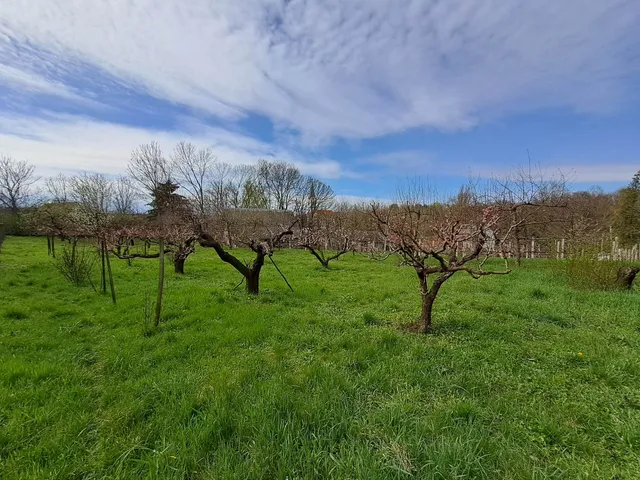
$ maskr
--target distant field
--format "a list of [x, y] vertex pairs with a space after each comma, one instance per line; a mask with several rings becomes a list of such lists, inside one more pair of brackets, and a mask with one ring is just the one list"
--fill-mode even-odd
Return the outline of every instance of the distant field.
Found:
[[419, 316], [420, 301], [415, 273], [391, 259], [381, 263], [348, 254], [326, 271], [307, 252], [284, 250], [274, 257], [296, 291], [292, 294], [269, 262], [264, 267], [260, 297], [251, 298], [234, 286], [241, 280], [235, 269], [221, 262], [211, 250], [200, 249], [187, 261], [184, 278], [168, 270], [163, 323], [154, 335], [143, 335], [143, 306], [146, 292], [155, 295], [157, 260], [113, 261], [118, 305], [89, 288], [75, 288], [62, 279], [48, 256], [45, 238], [7, 238], [0, 254], [0, 479], [56, 478], [263, 479], [365, 479], [394, 478], [445, 479], [640, 478], [640, 292], [622, 293], [574, 291], [547, 261], [533, 261], [511, 275], [474, 280], [461, 274], [444, 285], [435, 307], [435, 333], [426, 337], [398, 329]]

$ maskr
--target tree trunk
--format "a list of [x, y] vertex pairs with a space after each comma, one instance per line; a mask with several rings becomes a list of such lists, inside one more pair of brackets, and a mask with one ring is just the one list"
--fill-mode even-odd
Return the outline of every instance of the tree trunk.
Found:
[[323, 267], [328, 269], [329, 267], [329, 263], [330, 259], [325, 258], [323, 252], [319, 252], [314, 249], [311, 245], [305, 245], [305, 246], [316, 259], [320, 262]]
[[435, 299], [435, 295], [429, 291], [428, 282], [428, 276], [423, 272], [418, 272], [420, 284], [420, 290], [422, 298], [422, 308], [419, 322], [423, 325], [423, 332], [426, 334], [431, 332], [432, 324], [432, 310]]
[[640, 268], [636, 267], [621, 267], [617, 273], [617, 280], [616, 282], [619, 288], [624, 289], [631, 289], [635, 278], [640, 272]]
[[256, 269], [251, 269], [246, 279], [247, 285], [247, 294], [259, 295], [259, 290], [260, 268]]
[[455, 272], [442, 272], [434, 281], [430, 289], [428, 283], [428, 277], [423, 271], [417, 271], [420, 283], [420, 289], [422, 297], [422, 307], [420, 321], [423, 325], [423, 333], [427, 334], [432, 331], [432, 315], [433, 305], [437, 297], [440, 288], [444, 282], [454, 275]]
[[174, 270], [176, 274], [184, 274], [184, 270], [185, 258], [178, 257], [174, 257]]
[[422, 294], [422, 308], [420, 320], [424, 327], [423, 332], [426, 334], [432, 332], [432, 313], [433, 305], [435, 300], [435, 296], [431, 294]]

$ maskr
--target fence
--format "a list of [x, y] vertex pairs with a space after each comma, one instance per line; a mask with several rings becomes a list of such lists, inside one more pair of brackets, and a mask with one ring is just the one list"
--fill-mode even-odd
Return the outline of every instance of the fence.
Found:
[[[525, 241], [520, 244], [520, 252], [522, 258], [547, 258], [564, 259], [570, 254], [569, 249], [569, 243], [565, 238], [559, 239], [537, 239], [534, 237], [529, 240]], [[601, 241], [599, 248], [598, 259], [603, 260], [628, 261], [640, 261], [640, 243], [629, 247], [622, 247], [617, 236], [611, 242], [610, 248], [607, 247], [607, 242]], [[513, 252], [510, 242], [506, 251]], [[584, 254], [584, 249], [581, 253]]]
[[605, 254], [602, 252], [599, 258], [604, 259], [614, 260], [633, 261], [640, 261], [640, 244], [636, 244], [630, 248], [621, 248], [618, 237], [615, 237], [612, 243], [611, 248], [610, 254]]
[[[529, 239], [522, 239], [519, 243], [520, 257], [524, 259], [541, 259], [545, 258], [556, 259], [564, 259], [574, 253], [576, 249], [568, 239], [542, 238], [533, 237]], [[621, 246], [616, 236], [611, 242], [610, 247], [608, 241], [602, 240], [596, 249], [599, 250], [598, 259], [603, 260], [640, 261], [640, 243], [628, 248]], [[510, 259], [516, 256], [516, 242], [508, 241], [503, 245], [504, 249], [495, 245], [495, 242], [487, 242], [485, 251], [491, 255], [500, 256], [505, 252]], [[372, 238], [366, 241], [356, 242], [355, 250], [361, 252], [373, 252], [388, 251], [387, 243], [382, 241]], [[467, 253], [475, 247], [469, 242], [463, 242], [459, 248], [459, 253]], [[582, 254], [586, 253], [582, 249]]]

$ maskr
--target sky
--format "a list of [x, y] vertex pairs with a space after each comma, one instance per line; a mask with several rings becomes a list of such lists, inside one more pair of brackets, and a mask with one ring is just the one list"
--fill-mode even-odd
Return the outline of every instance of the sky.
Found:
[[102, 0], [1, 0], [0, 5], [0, 153], [33, 163], [41, 176], [82, 171], [110, 174], [124, 173], [132, 150], [141, 143], [158, 141], [168, 156], [177, 141], [186, 140], [212, 148], [218, 160], [234, 164], [253, 163], [261, 158], [285, 160], [298, 165], [302, 172], [325, 180], [343, 198], [390, 198], [399, 182], [415, 176], [425, 177], [441, 191], [453, 191], [468, 179], [500, 176], [530, 160], [552, 175], [562, 171], [576, 190], [598, 185], [610, 192], [627, 184], [640, 165], [640, 3], [636, 0], [295, 0]]

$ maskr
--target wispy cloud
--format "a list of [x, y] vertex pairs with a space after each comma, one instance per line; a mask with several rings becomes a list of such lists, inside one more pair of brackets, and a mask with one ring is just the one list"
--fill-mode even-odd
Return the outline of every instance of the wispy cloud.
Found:
[[32, 73], [7, 65], [0, 64], [0, 80], [4, 85], [32, 93], [52, 95], [64, 98], [76, 100], [82, 100], [81, 96], [74, 92], [67, 86], [59, 82], [49, 80], [39, 75]]
[[[597, 164], [581, 164], [577, 162], [557, 162], [552, 165], [543, 163], [534, 165], [531, 170], [534, 177], [541, 176], [548, 178], [558, 178], [563, 177], [570, 185], [579, 184], [628, 183], [639, 168], [640, 163], [619, 163], [613, 162]], [[503, 177], [512, 173], [521, 166], [513, 164], [491, 165], [476, 164], [468, 167], [470, 178], [488, 178]]]
[[[0, 14], [0, 63], [4, 63], [3, 77], [52, 94], [69, 95], [69, 75], [80, 65], [94, 67], [147, 94], [233, 121], [251, 111], [269, 117], [276, 125], [297, 130], [309, 142], [333, 137], [368, 138], [422, 126], [443, 129], [465, 128], [491, 116], [543, 107], [566, 107], [579, 111], [610, 111], [630, 96], [640, 65], [638, 53], [640, 11], [635, 0], [592, 1], [454, 0], [443, 2], [419, 0], [289, 0], [188, 0], [117, 0], [109, 2], [88, 2], [81, 0], [50, 0], [43, 2], [4, 0]], [[55, 58], [57, 66], [42, 76], [37, 67], [42, 56]]]
[[435, 170], [440, 168], [435, 161], [434, 155], [429, 152], [418, 150], [400, 150], [392, 152], [384, 153], [358, 158], [357, 162], [364, 170], [369, 171], [372, 176], [376, 176], [392, 174], [401, 176], [409, 174], [414, 175], [422, 175], [433, 174]]
[[285, 160], [297, 165], [303, 173], [326, 179], [349, 177], [351, 173], [344, 170], [338, 162], [329, 159], [308, 157], [298, 152], [269, 145], [249, 136], [219, 128], [215, 128], [202, 125], [197, 128], [191, 122], [190, 129], [172, 131], [148, 128], [141, 128], [97, 121], [84, 117], [54, 114], [44, 115], [39, 118], [0, 114], [0, 142], [3, 152], [28, 161], [35, 165], [40, 175], [50, 175], [60, 172], [92, 171], [109, 174], [124, 174], [132, 150], [142, 143], [157, 141], [168, 156], [179, 139], [191, 141], [202, 147], [209, 146], [220, 161], [235, 164], [253, 164], [262, 158]]

